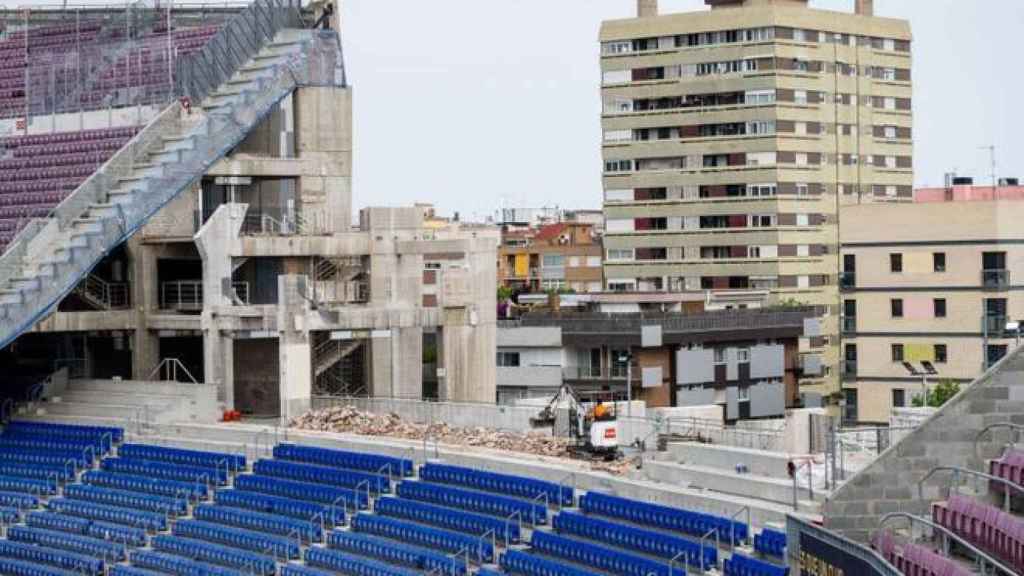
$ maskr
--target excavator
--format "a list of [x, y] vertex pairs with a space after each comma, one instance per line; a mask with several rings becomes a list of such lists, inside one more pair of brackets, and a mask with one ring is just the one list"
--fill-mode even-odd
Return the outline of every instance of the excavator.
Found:
[[[573, 442], [570, 448], [574, 455], [609, 461], [617, 459], [620, 455], [619, 450], [618, 428], [615, 403], [596, 400], [582, 400], [577, 392], [567, 384], [563, 384], [544, 408], [534, 417], [529, 420], [534, 428], [551, 426], [554, 436], [569, 437]], [[567, 411], [567, 421], [559, 422], [564, 416], [560, 416], [559, 410], [564, 407]]]

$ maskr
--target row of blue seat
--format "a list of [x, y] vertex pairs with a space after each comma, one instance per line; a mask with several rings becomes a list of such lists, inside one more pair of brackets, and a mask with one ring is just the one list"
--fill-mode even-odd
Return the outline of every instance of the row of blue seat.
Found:
[[275, 558], [296, 559], [300, 557], [300, 548], [297, 542], [286, 537], [274, 536], [258, 532], [197, 520], [180, 520], [173, 525], [172, 530], [174, 535], [217, 543], [255, 552], [272, 554]]
[[386, 493], [390, 492], [390, 480], [386, 477], [375, 474], [285, 461], [269, 460], [264, 459], [257, 462], [253, 467], [256, 474], [301, 481], [369, 491], [374, 494]]
[[82, 443], [68, 439], [60, 439], [48, 440], [37, 437], [16, 438], [0, 436], [0, 449], [24, 449], [49, 452], [86, 454], [88, 459], [105, 455], [105, 451], [90, 443]]
[[580, 499], [580, 508], [586, 512], [627, 520], [634, 523], [677, 531], [700, 537], [717, 528], [720, 540], [737, 544], [747, 539], [749, 526], [720, 516], [690, 511], [594, 492], [589, 492]]
[[465, 562], [448, 557], [444, 554], [420, 547], [413, 546], [376, 536], [348, 531], [332, 531], [328, 536], [328, 546], [333, 549], [340, 550], [378, 559], [389, 563], [409, 566], [430, 572], [436, 570], [443, 574], [466, 574]]
[[260, 513], [244, 509], [208, 504], [203, 504], [195, 508], [193, 512], [195, 519], [237, 527], [277, 535], [288, 536], [294, 533], [299, 534], [303, 541], [308, 541], [318, 542], [322, 540], [322, 530], [319, 523], [299, 520], [276, 515]]
[[322, 517], [325, 523], [332, 526], [344, 524], [346, 516], [344, 506], [333, 506], [236, 489], [225, 489], [215, 492], [215, 502], [222, 505], [285, 516], [302, 520], [312, 521], [318, 517]]
[[208, 490], [206, 484], [201, 483], [162, 479], [139, 475], [111, 472], [103, 470], [91, 470], [84, 473], [81, 478], [82, 483], [162, 496], [180, 497], [185, 496], [189, 498], [202, 500], [208, 498]]
[[600, 545], [573, 539], [547, 532], [537, 530], [531, 534], [531, 549], [577, 563], [624, 576], [685, 576], [685, 569], [681, 566], [670, 571], [668, 563], [654, 560]]
[[49, 495], [57, 494], [57, 483], [52, 480], [35, 479], [9, 476], [0, 476], [0, 490], [11, 492], [19, 492], [32, 494]]
[[167, 529], [167, 518], [163, 514], [133, 510], [110, 505], [92, 502], [62, 498], [56, 498], [48, 501], [47, 506], [51, 511], [79, 517], [141, 528], [150, 531], [162, 531]]
[[463, 467], [433, 463], [429, 463], [420, 468], [420, 478], [427, 481], [449, 484], [455, 484], [483, 490], [526, 498], [533, 500], [545, 495], [549, 502], [570, 506], [574, 504], [574, 489], [570, 486], [561, 485], [553, 482], [518, 476], [484, 471]]
[[12, 507], [4, 506], [0, 506], [0, 524], [12, 524], [20, 521], [21, 515], [19, 509]]
[[394, 476], [412, 476], [414, 469], [414, 464], [412, 460], [375, 454], [371, 454], [292, 444], [278, 444], [273, 451], [274, 458], [284, 460], [308, 463], [378, 473], [384, 473]]
[[523, 501], [519, 499], [484, 493], [438, 484], [407, 480], [399, 484], [397, 488], [398, 496], [409, 499], [434, 503], [442, 505], [506, 518], [518, 514], [522, 521], [534, 524], [545, 524], [547, 517], [547, 508], [541, 504]]
[[0, 573], [9, 576], [71, 576], [68, 572], [63, 570], [30, 562], [0, 557]]
[[247, 463], [244, 455], [182, 449], [170, 447], [136, 444], [124, 444], [118, 448], [118, 456], [127, 458], [163, 462], [199, 467], [216, 468], [227, 468], [236, 472], [246, 469]]
[[154, 571], [121, 564], [111, 566], [108, 572], [109, 576], [162, 576], [162, 573]]
[[481, 568], [476, 571], [476, 576], [504, 576], [507, 574], [500, 570], [491, 569], [487, 568]]
[[675, 558], [678, 554], [684, 554], [687, 563], [691, 566], [716, 566], [718, 557], [717, 550], [714, 546], [703, 546], [696, 542], [680, 537], [655, 531], [621, 524], [573, 512], [563, 512], [554, 517], [552, 524], [555, 530], [560, 533], [578, 536], [615, 546], [669, 559]]
[[0, 460], [7, 463], [25, 463], [58, 466], [73, 466], [76, 470], [86, 466], [86, 456], [79, 452], [50, 451], [7, 447], [9, 448], [0, 448]]
[[123, 429], [117, 427], [87, 426], [49, 423], [43, 422], [13, 421], [8, 423], [6, 429], [12, 431], [24, 431], [47, 436], [75, 438], [86, 438], [110, 436], [115, 444], [123, 441], [124, 433]]
[[67, 481], [71, 476], [73, 470], [71, 466], [48, 465], [27, 463], [7, 462], [3, 462], [0, 466], [0, 475], [6, 476], [32, 478], [39, 479], [55, 479], [62, 482]]
[[69, 533], [73, 533], [132, 546], [145, 546], [147, 542], [147, 534], [144, 529], [52, 512], [31, 512], [26, 516], [25, 521], [28, 526]]
[[754, 536], [754, 547], [756, 551], [769, 556], [782, 557], [785, 555], [786, 542], [787, 538], [786, 534], [778, 531], [766, 528]]
[[512, 521], [504, 520], [403, 498], [386, 497], [375, 501], [375, 512], [379, 514], [407, 519], [479, 536], [493, 532], [497, 539], [518, 542], [520, 537], [519, 523]]
[[367, 509], [369, 505], [369, 499], [365, 491], [356, 491], [350, 488], [342, 488], [254, 474], [239, 475], [235, 480], [234, 486], [237, 490], [241, 490], [330, 505], [363, 509]]
[[247, 551], [231, 547], [178, 536], [166, 535], [158, 535], [152, 541], [153, 549], [159, 552], [174, 554], [235, 569], [260, 576], [265, 576], [276, 573], [276, 563], [273, 558]]
[[29, 509], [38, 507], [39, 503], [38, 498], [32, 495], [18, 492], [0, 492], [0, 505], [22, 509]]
[[69, 499], [80, 500], [163, 514], [180, 515], [187, 513], [187, 500], [183, 498], [177, 498], [147, 494], [86, 484], [73, 484], [65, 487], [64, 496]]
[[108, 454], [110, 438], [74, 438], [49, 436], [26, 431], [11, 431], [7, 430], [0, 434], [0, 443], [7, 445], [46, 449], [50, 447], [67, 450], [84, 450], [89, 447], [98, 455]]
[[150, 551], [136, 551], [131, 554], [130, 560], [134, 566], [155, 571], [164, 574], [169, 574], [175, 576], [240, 576], [240, 572], [233, 570], [193, 560], [172, 554]]
[[281, 576], [334, 576], [335, 573], [310, 567], [309, 566], [293, 564], [288, 564], [282, 567]]
[[163, 479], [190, 482], [211, 482], [221, 485], [226, 485], [228, 480], [229, 472], [223, 469], [206, 468], [151, 461], [122, 458], [104, 458], [101, 462], [101, 469], [106, 471], [146, 476]]
[[556, 561], [518, 550], [509, 550], [501, 555], [500, 565], [507, 573], [522, 576], [595, 576], [592, 572], [565, 565]]
[[126, 558], [125, 547], [117, 543], [74, 534], [27, 526], [15, 525], [8, 530], [7, 538], [12, 541], [48, 547], [100, 558], [109, 561], [119, 562]]
[[[360, 556], [331, 549], [312, 547], [307, 550], [305, 557], [306, 564], [315, 568], [321, 568], [332, 572], [345, 574], [349, 576], [418, 576], [422, 573], [415, 570], [401, 568]], [[299, 567], [289, 564], [287, 573], [308, 576]], [[282, 576], [287, 576], [283, 572]]]
[[788, 576], [789, 572], [788, 567], [776, 565], [736, 553], [734, 553], [731, 558], [725, 560], [723, 568], [725, 576]]
[[0, 556], [24, 561], [51, 565], [66, 570], [74, 571], [86, 574], [100, 574], [103, 570], [105, 564], [102, 560], [80, 554], [50, 549], [45, 547], [8, 540], [0, 540]]
[[481, 538], [459, 533], [421, 525], [388, 517], [360, 513], [352, 519], [352, 530], [382, 536], [413, 544], [454, 553], [465, 551], [472, 557], [484, 563], [492, 561], [495, 550], [492, 543]]

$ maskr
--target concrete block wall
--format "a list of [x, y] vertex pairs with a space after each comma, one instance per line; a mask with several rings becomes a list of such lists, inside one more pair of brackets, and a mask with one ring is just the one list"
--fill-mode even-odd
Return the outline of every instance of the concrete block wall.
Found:
[[918, 482], [936, 466], [957, 466], [985, 472], [985, 461], [999, 455], [1006, 440], [1006, 434], [990, 433], [975, 447], [976, 436], [988, 425], [1005, 422], [1024, 424], [1024, 355], [1018, 350], [1009, 355], [952, 399], [918, 428], [893, 445], [868, 466], [841, 486], [827, 503], [824, 512], [826, 527], [856, 540], [867, 541], [878, 527], [883, 516], [894, 511], [925, 515], [929, 513], [931, 503], [945, 497], [945, 488], [950, 481], [949, 473], [939, 473], [924, 485], [922, 497], [918, 493]]

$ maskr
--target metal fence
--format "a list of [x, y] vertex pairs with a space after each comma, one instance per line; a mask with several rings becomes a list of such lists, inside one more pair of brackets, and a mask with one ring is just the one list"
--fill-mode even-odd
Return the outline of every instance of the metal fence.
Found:
[[[836, 570], [836, 574], [844, 573], [853, 576], [902, 576], [900, 571], [872, 549], [795, 516], [787, 516], [787, 563], [793, 574], [818, 573], [812, 569], [806, 571], [801, 568], [804, 558], [817, 556], [801, 549], [804, 540], [803, 536], [807, 536], [833, 549], [833, 553], [829, 554], [830, 558], [820, 558], [820, 560], [830, 560], [829, 564], [849, 567], [853, 563], [862, 565], [857, 572]], [[864, 572], [865, 567], [872, 572]]]

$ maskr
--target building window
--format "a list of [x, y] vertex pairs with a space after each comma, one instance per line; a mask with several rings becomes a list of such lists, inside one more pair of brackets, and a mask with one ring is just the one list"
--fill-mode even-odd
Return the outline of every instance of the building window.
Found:
[[748, 196], [755, 197], [764, 197], [775, 196], [777, 188], [775, 184], [750, 184], [748, 187]]
[[542, 290], [547, 291], [559, 291], [564, 289], [568, 286], [564, 279], [543, 279], [541, 282], [541, 286]]
[[607, 252], [609, 261], [632, 261], [634, 258], [634, 249], [609, 249]]
[[749, 386], [739, 386], [737, 389], [737, 401], [749, 401]]
[[520, 367], [520, 353], [516, 352], [497, 352], [497, 366], [502, 367]]
[[750, 363], [750, 348], [739, 348], [737, 351], [737, 358], [739, 363]]
[[809, 192], [809, 188], [808, 184], [804, 183], [796, 183], [796, 194], [799, 196], [807, 196]]
[[559, 254], [554, 254], [552, 255], [543, 255], [542, 260], [542, 267], [547, 268], [558, 268], [564, 266], [564, 256]]
[[901, 253], [894, 253], [890, 255], [890, 271], [894, 273], [901, 273], [903, 270], [903, 262]]
[[937, 252], [933, 254], [933, 268], [934, 272], [946, 272], [946, 254], [943, 252]]
[[633, 160], [614, 160], [605, 162], [605, 172], [611, 173], [622, 172], [629, 172], [633, 170]]
[[947, 363], [948, 359], [948, 352], [947, 345], [943, 344], [935, 344], [934, 347], [934, 359], [937, 364], [943, 364]]
[[597, 268], [601, 267], [602, 263], [600, 256], [586, 256], [586, 267]]
[[726, 350], [723, 348], [714, 348], [714, 364], [726, 364]]
[[903, 299], [890, 299], [891, 311], [891, 316], [894, 318], [903, 318]]
[[894, 408], [900, 408], [906, 406], [905, 399], [905, 390], [901, 389], [892, 389], [892, 404]]
[[891, 354], [893, 362], [903, 362], [904, 358], [904, 346], [901, 344], [891, 344]]
[[935, 318], [945, 318], [947, 315], [947, 304], [946, 299], [942, 298], [937, 298], [933, 300], [934, 314]]

